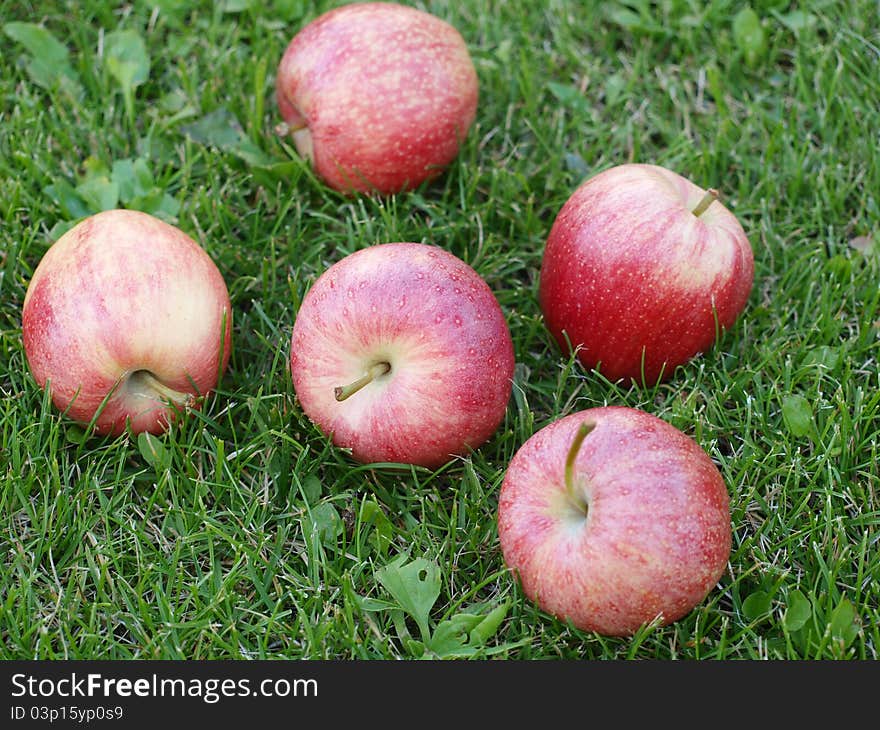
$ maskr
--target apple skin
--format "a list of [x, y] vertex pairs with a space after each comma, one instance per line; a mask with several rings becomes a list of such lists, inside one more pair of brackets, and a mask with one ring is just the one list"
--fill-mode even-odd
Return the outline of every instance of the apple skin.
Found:
[[478, 96], [478, 79], [465, 42], [457, 30], [447, 22], [424, 11], [394, 3], [370, 2], [349, 4], [323, 14], [302, 28], [291, 40], [279, 64], [276, 77], [276, 97], [280, 113], [291, 131], [299, 154], [311, 160], [315, 171], [330, 187], [346, 193], [367, 192], [389, 194], [411, 189], [441, 173], [455, 158], [475, 118]]
[[97, 433], [119, 435], [129, 427], [133, 433], [165, 431], [183, 407], [199, 407], [199, 399], [215, 387], [219, 376], [226, 368], [230, 352], [232, 309], [224, 279], [209, 255], [183, 231], [148, 214], [119, 209], [98, 213], [79, 222], [52, 245], [40, 261], [27, 288], [22, 311], [22, 340], [30, 372], [41, 388], [49, 388], [54, 405], [76, 421], [88, 424], [98, 412], [94, 427]]
[[[663, 420], [638, 409], [610, 406], [584, 410], [554, 421], [531, 436], [511, 459], [499, 494], [498, 533], [505, 563], [519, 579], [525, 595], [543, 610], [583, 630], [610, 636], [628, 636], [660, 615], [660, 625], [666, 625], [686, 615], [707, 596], [724, 572], [732, 546], [728, 493], [717, 467], [695, 441]], [[574, 487], [578, 506], [569, 500], [565, 482], [565, 462], [576, 432], [584, 422], [593, 422], [596, 428], [585, 437], [574, 463]]]
[[[494, 434], [504, 417], [511, 393], [514, 364], [513, 344], [503, 312], [487, 283], [464, 261], [435, 245], [402, 242], [374, 245], [351, 254], [329, 267], [308, 291], [297, 314], [291, 338], [290, 367], [294, 388], [303, 411], [339, 447], [350, 449], [353, 459], [364, 463], [397, 462], [435, 468], [480, 446]], [[354, 382], [375, 362], [388, 362], [391, 370], [341, 402], [336, 400], [333, 389]]]
[[564, 352], [569, 352], [569, 341], [584, 366], [597, 369], [611, 381], [626, 379], [649, 385], [670, 378], [677, 367], [713, 345], [718, 335], [732, 326], [747, 304], [754, 278], [753, 252], [747, 237], [736, 217], [717, 199], [698, 217], [691, 212], [707, 192], [673, 171], [654, 165], [628, 163], [608, 169], [582, 183], [560, 210], [547, 239], [540, 272], [539, 302], [548, 329]]

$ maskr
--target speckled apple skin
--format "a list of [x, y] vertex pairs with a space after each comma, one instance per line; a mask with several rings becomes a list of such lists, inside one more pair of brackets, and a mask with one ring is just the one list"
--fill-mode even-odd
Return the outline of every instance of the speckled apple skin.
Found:
[[[695, 441], [663, 420], [640, 410], [623, 407], [604, 407], [585, 410], [554, 421], [530, 437], [511, 459], [499, 495], [498, 532], [505, 563], [519, 578], [525, 595], [542, 609], [584, 630], [612, 636], [628, 636], [659, 616], [664, 626], [687, 614], [708, 595], [725, 570], [732, 545], [728, 493], [717, 467]], [[590, 420], [597, 425], [582, 443], [575, 464], [575, 484], [588, 505], [587, 518], [566, 506], [565, 461], [579, 425]]]
[[307, 124], [311, 139], [305, 144], [297, 134], [293, 137], [301, 154], [312, 158], [315, 171], [331, 187], [344, 192], [375, 192], [389, 194], [412, 188], [439, 174], [455, 157], [474, 120], [478, 97], [478, 79], [467, 48], [458, 30], [442, 19], [420, 10], [392, 3], [355, 3], [332, 10], [318, 17], [295, 35], [283, 55], [276, 75], [276, 96], [281, 116], [293, 130]]
[[[88, 423], [100, 409], [94, 428], [100, 433], [121, 434], [129, 424], [132, 431], [159, 433], [167, 428], [178, 412], [163, 401], [130, 393], [125, 386], [126, 377], [137, 370], [149, 370], [164, 384], [180, 392], [204, 396], [216, 386], [218, 376], [226, 368], [230, 351], [232, 310], [225, 282], [215, 264], [199, 245], [179, 229], [145, 213], [122, 209], [103, 212], [84, 219], [56, 241], [41, 259], [28, 286], [22, 310], [22, 339], [29, 368], [39, 387], [49, 387], [54, 405], [76, 421]], [[102, 401], [113, 392], [102, 410]]]
[[626, 164], [607, 169], [584, 182], [561, 208], [547, 239], [540, 276], [539, 301], [548, 329], [564, 351], [579, 346], [578, 357], [585, 366], [597, 369], [612, 382], [625, 378], [649, 385], [670, 378], [677, 367], [711, 347], [719, 334], [732, 326], [747, 304], [754, 278], [753, 251], [738, 219], [717, 200], [698, 218], [691, 213], [706, 192], [672, 170], [653, 165]]
[[[327, 269], [308, 291], [296, 316], [291, 341], [290, 367], [294, 388], [303, 411], [337, 446], [350, 449], [353, 457], [360, 462], [402, 462], [434, 468], [483, 444], [494, 434], [503, 419], [511, 392], [515, 353], [506, 320], [493, 292], [476, 271], [451, 253], [433, 245], [402, 242], [375, 245], [350, 254]], [[388, 361], [392, 370], [340, 403], [334, 398], [334, 388], [356, 381], [373, 362]]]

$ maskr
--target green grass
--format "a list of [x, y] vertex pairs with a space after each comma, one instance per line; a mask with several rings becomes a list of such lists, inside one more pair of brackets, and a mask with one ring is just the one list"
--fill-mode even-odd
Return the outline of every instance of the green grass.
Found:
[[[880, 375], [878, 371], [880, 312], [880, 45], [875, 2], [755, 3], [765, 43], [748, 42], [733, 20], [744, 4], [727, 0], [599, 3], [469, 0], [418, 4], [457, 25], [471, 49], [482, 89], [477, 121], [449, 174], [416, 192], [383, 199], [341, 197], [319, 184], [274, 132], [273, 71], [290, 36], [330, 2], [49, 2], [0, 0], [2, 22], [39, 22], [66, 46], [68, 55], [36, 69], [27, 48], [0, 31], [0, 430], [0, 656], [6, 658], [411, 658], [432, 647], [436, 655], [510, 658], [876, 659], [880, 650]], [[631, 639], [611, 639], [577, 631], [532, 607], [503, 567], [495, 523], [498, 492], [509, 459], [533, 432], [563, 414], [606, 403], [644, 408], [693, 436], [718, 464], [730, 491], [733, 543], [728, 571], [694, 612], [667, 628], [647, 628]], [[300, 300], [325, 267], [363, 246], [391, 240], [425, 241], [443, 246], [471, 264], [490, 283], [508, 319], [518, 358], [513, 398], [498, 434], [474, 454], [433, 472], [399, 465], [361, 466], [330, 445], [297, 407], [287, 367], [290, 332]], [[90, 205], [71, 191], [107, 193], [106, 169], [140, 157], [152, 175], [152, 199], [131, 204], [156, 207], [208, 249], [226, 279], [234, 305], [233, 351], [228, 372], [202, 411], [150, 445], [141, 438], [91, 438], [53, 409], [28, 374], [21, 341], [21, 305], [33, 270], [58, 233]], [[755, 284], [747, 310], [717, 345], [653, 389], [614, 385], [563, 358], [544, 329], [536, 295], [543, 244], [558, 209], [584, 177], [627, 160], [667, 165], [703, 185], [717, 187], [748, 233], [756, 256]], [[129, 29], [144, 39], [151, 64], [128, 113], [120, 84], [99, 53], [111, 31]], [[866, 252], [849, 244], [863, 235], [874, 241]], [[477, 638], [466, 634], [487, 615]]]

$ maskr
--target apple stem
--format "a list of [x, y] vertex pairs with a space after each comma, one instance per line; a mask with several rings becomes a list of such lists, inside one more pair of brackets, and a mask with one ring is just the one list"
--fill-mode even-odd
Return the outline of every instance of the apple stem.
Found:
[[190, 393], [181, 392], [171, 388], [162, 382], [152, 373], [146, 370], [138, 370], [130, 375], [128, 387], [133, 390], [139, 395], [156, 399], [165, 400], [181, 408], [192, 406], [195, 401], [195, 396]]
[[719, 198], [719, 193], [717, 189], [709, 188], [703, 197], [693, 209], [692, 212], [694, 216], [698, 217], [707, 210], [709, 206]]
[[301, 124], [293, 126], [285, 122], [281, 122], [275, 126], [274, 131], [278, 136], [285, 137], [307, 128], [308, 124], [304, 122]]
[[337, 401], [343, 401], [360, 390], [376, 378], [388, 373], [391, 369], [390, 363], [384, 361], [375, 363], [368, 368], [365, 374], [348, 385], [334, 388], [334, 395]]
[[577, 455], [586, 436], [594, 430], [596, 426], [595, 422], [589, 421], [581, 424], [572, 441], [565, 463], [565, 483], [567, 491], [570, 496], [574, 497], [574, 467]]

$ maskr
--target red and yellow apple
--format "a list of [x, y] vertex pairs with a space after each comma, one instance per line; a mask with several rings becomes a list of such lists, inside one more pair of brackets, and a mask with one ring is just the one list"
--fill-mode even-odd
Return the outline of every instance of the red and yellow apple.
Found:
[[329, 267], [309, 289], [296, 316], [291, 339], [290, 366], [294, 388], [303, 412], [338, 446], [348, 450], [360, 462], [401, 462], [434, 468], [483, 444], [495, 433], [505, 415], [512, 388], [514, 353], [511, 336], [500, 305], [485, 280], [461, 259], [434, 245], [402, 242], [375, 245], [352, 253]]
[[162, 432], [186, 407], [195, 407], [214, 387], [226, 367], [230, 353], [232, 309], [225, 281], [211, 257], [192, 239], [176, 227], [145, 213], [121, 209], [102, 212], [84, 219], [57, 240], [39, 262], [27, 289], [22, 312], [23, 345], [30, 370], [40, 388], [48, 388], [54, 405], [79, 423], [93, 422], [97, 433], [122, 434], [128, 427], [133, 432]]
[[652, 621], [664, 626], [686, 615], [709, 594], [724, 572], [732, 548], [728, 494], [721, 474], [706, 452], [690, 437], [661, 419], [638, 409], [610, 406], [584, 410], [552, 422], [530, 437], [511, 459], [501, 487], [498, 510], [498, 533], [505, 563], [518, 578], [526, 596], [541, 609], [583, 630], [614, 636], [629, 636]]
[[560, 209], [546, 242], [540, 275], [539, 299], [546, 326], [563, 350], [574, 348], [583, 365], [598, 369], [609, 381], [628, 379], [649, 385], [672, 376], [676, 368], [712, 346], [723, 332], [731, 328], [747, 304], [754, 277], [753, 252], [740, 222], [718, 199], [715, 190], [704, 190], [673, 171], [656, 165], [624, 164], [606, 170], [586, 180]]
[[392, 2], [351, 3], [327, 12], [306, 25], [291, 40], [276, 71], [276, 96], [278, 107], [299, 153], [312, 162], [315, 171], [329, 186], [340, 191], [389, 194], [411, 189], [439, 174], [454, 160], [475, 118], [478, 96], [478, 79], [466, 45], [460, 33], [449, 23], [424, 11]]

